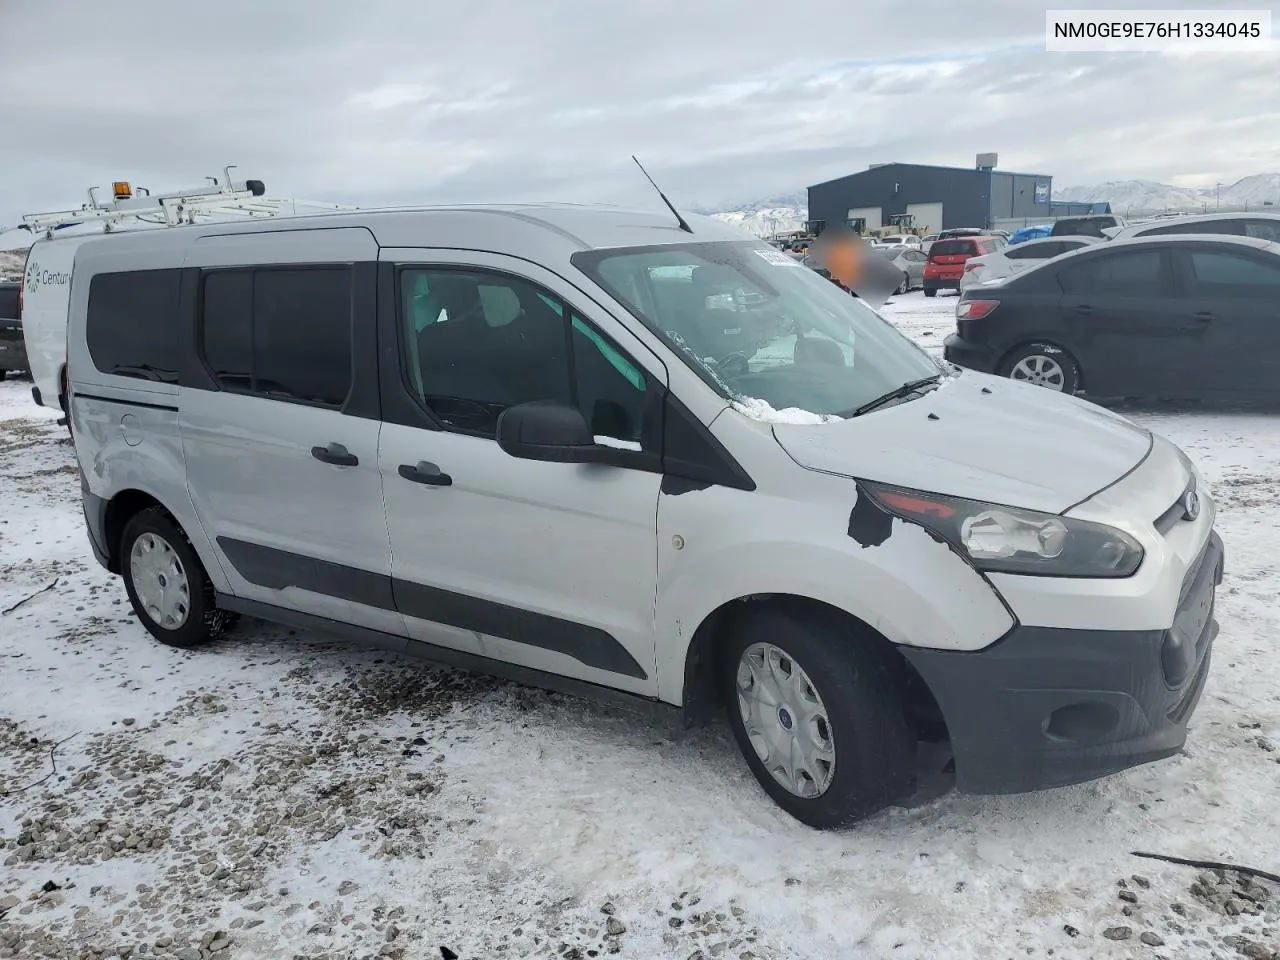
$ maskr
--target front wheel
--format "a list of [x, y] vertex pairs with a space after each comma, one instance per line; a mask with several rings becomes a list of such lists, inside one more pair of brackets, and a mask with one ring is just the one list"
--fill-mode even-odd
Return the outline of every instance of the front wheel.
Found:
[[910, 288], [910, 279], [908, 274], [904, 273], [900, 284], [896, 291], [897, 295], [904, 295], [908, 293]]
[[1074, 358], [1061, 347], [1051, 343], [1034, 343], [1018, 348], [1007, 357], [1001, 368], [1001, 375], [1013, 380], [1038, 386], [1064, 393], [1073, 394], [1078, 390], [1080, 382], [1079, 367]]
[[837, 828], [868, 816], [911, 793], [915, 770], [916, 741], [906, 722], [898, 678], [884, 655], [841, 620], [820, 614], [767, 608], [750, 613], [739, 620], [721, 651], [719, 673], [730, 725], [753, 774], [774, 801], [796, 819], [818, 829]]

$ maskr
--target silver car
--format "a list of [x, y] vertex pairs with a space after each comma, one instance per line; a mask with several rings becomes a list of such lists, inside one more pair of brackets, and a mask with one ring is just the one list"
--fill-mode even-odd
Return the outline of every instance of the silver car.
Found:
[[902, 272], [902, 280], [895, 292], [900, 295], [912, 289], [923, 287], [923, 271], [928, 258], [917, 246], [904, 245], [873, 245], [869, 248], [877, 255], [889, 261]]

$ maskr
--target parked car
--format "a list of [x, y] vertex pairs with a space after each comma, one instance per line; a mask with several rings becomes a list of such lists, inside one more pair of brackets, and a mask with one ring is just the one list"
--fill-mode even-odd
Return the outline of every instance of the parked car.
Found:
[[945, 359], [967, 368], [991, 372], [1066, 393], [1086, 391], [1092, 396], [1171, 399], [1280, 394], [1280, 323], [1276, 323], [1276, 305], [1280, 300], [1280, 245], [1257, 239], [1192, 235], [1116, 241], [1089, 245], [1038, 265], [1000, 284], [967, 288], [957, 306], [957, 331], [945, 340]]
[[1049, 236], [1052, 229], [1052, 224], [1040, 224], [1021, 227], [1014, 231], [1009, 241], [1011, 245], [1016, 245], [1032, 239], [1038, 239]]
[[960, 284], [962, 291], [974, 284], [1011, 276], [1043, 261], [1086, 245], [1105, 242], [1093, 237], [1077, 236], [1070, 237], [1030, 240], [1015, 246], [1009, 246], [988, 254], [972, 257], [965, 262]]
[[1049, 233], [1051, 237], [1076, 236], [1084, 235], [1102, 239], [1107, 237], [1106, 230], [1125, 226], [1125, 221], [1119, 217], [1107, 214], [1070, 217], [1065, 217], [1055, 221]]
[[1180, 217], [1133, 224], [1108, 232], [1111, 239], [1128, 239], [1178, 234], [1205, 234], [1255, 237], [1273, 242], [1280, 242], [1280, 214], [1261, 213], [1245, 214], [1234, 213]]
[[901, 271], [902, 282], [895, 292], [900, 295], [923, 286], [923, 276], [928, 257], [916, 247], [906, 245], [896, 246], [880, 245], [873, 248], [875, 253]]
[[0, 287], [0, 380], [4, 379], [8, 373], [29, 370], [29, 362], [27, 358], [21, 320], [20, 295], [21, 284], [17, 282], [1, 282]]
[[921, 246], [921, 238], [912, 234], [900, 234], [881, 237], [875, 242], [880, 245], [895, 246], [908, 246], [917, 247]]
[[931, 245], [923, 272], [923, 288], [926, 297], [934, 297], [939, 289], [959, 289], [965, 263], [971, 258], [993, 253], [1007, 246], [1002, 237], [979, 235], [939, 239]]
[[[757, 781], [785, 811], [816, 828], [847, 823], [914, 794], [924, 743], [947, 744], [960, 790], [1004, 793], [1077, 782], [1178, 753], [1208, 671], [1223, 553], [1213, 500], [1190, 460], [1168, 441], [1084, 401], [942, 366], [872, 311], [785, 255], [712, 218], [687, 216], [691, 233], [664, 216], [581, 206], [362, 211], [99, 236], [78, 246], [70, 281], [67, 360], [88, 540], [98, 561], [120, 576], [136, 617], [159, 642], [190, 649], [215, 640], [241, 613], [691, 721], [720, 706]], [[724, 290], [787, 323], [771, 343], [757, 346], [703, 291]]]

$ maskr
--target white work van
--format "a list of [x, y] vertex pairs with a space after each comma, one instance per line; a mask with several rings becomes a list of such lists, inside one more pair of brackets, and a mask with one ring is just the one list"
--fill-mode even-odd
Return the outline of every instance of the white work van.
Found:
[[89, 537], [99, 561], [121, 577], [137, 617], [159, 641], [188, 648], [211, 642], [243, 614], [554, 688], [696, 718], [720, 704], [762, 789], [793, 816], [818, 828], [844, 824], [912, 795], [923, 778], [922, 758], [950, 756], [960, 790], [1007, 793], [1078, 782], [1177, 753], [1207, 677], [1224, 546], [1214, 531], [1215, 505], [1191, 461], [1169, 442], [1087, 401], [936, 362], [865, 305], [777, 249], [717, 221], [586, 206], [518, 206], [376, 211], [143, 232], [80, 243], [70, 275], [69, 382]]

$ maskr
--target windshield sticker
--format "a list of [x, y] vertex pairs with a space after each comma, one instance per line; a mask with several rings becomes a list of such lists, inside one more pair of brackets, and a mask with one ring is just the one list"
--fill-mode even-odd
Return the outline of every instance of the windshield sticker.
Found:
[[754, 252], [765, 261], [777, 266], [802, 267], [801, 261], [781, 251], [770, 249], [755, 249]]

